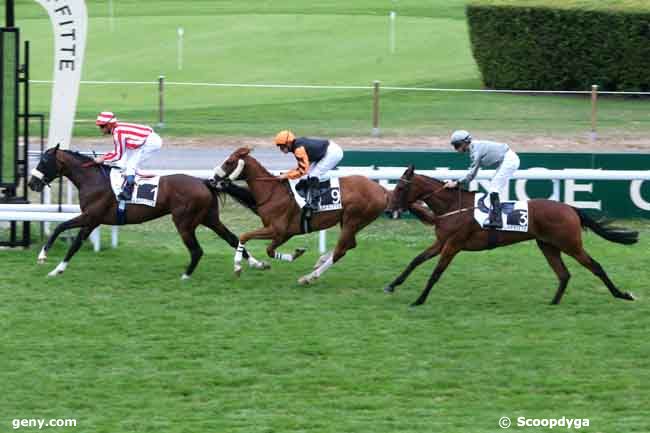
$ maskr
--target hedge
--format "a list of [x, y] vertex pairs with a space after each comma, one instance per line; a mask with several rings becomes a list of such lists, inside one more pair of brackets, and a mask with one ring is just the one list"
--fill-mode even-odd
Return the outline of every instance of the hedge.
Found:
[[580, 1], [502, 0], [482, 0], [470, 3], [466, 8], [473, 54], [483, 78], [484, 85], [489, 88], [507, 88], [527, 90], [585, 90], [598, 83], [601, 90], [620, 91], [650, 91], [650, 1], [606, 1], [584, 0]]

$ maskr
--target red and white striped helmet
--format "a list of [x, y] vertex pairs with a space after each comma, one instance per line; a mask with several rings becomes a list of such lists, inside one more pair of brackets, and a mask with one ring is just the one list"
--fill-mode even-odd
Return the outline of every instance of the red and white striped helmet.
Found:
[[113, 112], [102, 112], [97, 116], [96, 123], [97, 126], [101, 126], [109, 124], [113, 124], [117, 123], [117, 119], [114, 114]]

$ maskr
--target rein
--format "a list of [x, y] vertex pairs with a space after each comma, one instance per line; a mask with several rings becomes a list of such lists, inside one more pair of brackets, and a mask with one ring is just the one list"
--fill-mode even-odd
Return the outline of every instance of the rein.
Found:
[[[476, 207], [461, 208], [462, 198], [462, 190], [459, 188], [457, 188], [458, 194], [458, 204], [457, 206], [459, 209], [437, 216], [437, 218], [443, 218], [457, 214], [467, 211], [476, 209]], [[437, 194], [445, 189], [444, 183], [442, 186], [418, 199], [424, 201], [430, 197]], [[410, 180], [401, 179], [406, 183], [410, 184], [413, 182]], [[424, 180], [428, 183], [435, 184], [425, 177]]]

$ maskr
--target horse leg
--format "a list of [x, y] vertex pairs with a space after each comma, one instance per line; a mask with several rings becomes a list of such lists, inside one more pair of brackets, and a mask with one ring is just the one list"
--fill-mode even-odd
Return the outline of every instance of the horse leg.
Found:
[[240, 235], [234, 258], [234, 272], [237, 277], [239, 277], [241, 273], [241, 263], [245, 250], [245, 244], [248, 240], [253, 239], [272, 239], [276, 236], [276, 232], [274, 226], [269, 226], [267, 227], [263, 227], [253, 231], [245, 233]]
[[433, 286], [439, 279], [454, 257], [460, 250], [458, 247], [454, 246], [449, 243], [445, 243], [442, 249], [441, 256], [423, 291], [415, 302], [411, 305], [412, 307], [422, 305], [426, 300]]
[[181, 215], [173, 215], [173, 220], [180, 235], [185, 245], [190, 253], [190, 262], [185, 272], [181, 277], [182, 280], [189, 279], [199, 262], [203, 254], [203, 251], [196, 237], [195, 231], [198, 224], [195, 224], [192, 217], [186, 214]]
[[[229, 230], [224, 224], [219, 221], [215, 222], [204, 222], [203, 224], [215, 232], [220, 237], [228, 243], [232, 248], [237, 249], [239, 241], [236, 235]], [[248, 260], [249, 266], [256, 269], [269, 269], [270, 265], [265, 262], [256, 260], [244, 247], [243, 254], [243, 258]]]
[[538, 239], [537, 244], [540, 249], [543, 253], [549, 264], [559, 279], [559, 285], [555, 295], [551, 303], [554, 305], [559, 304], [563, 295], [571, 275], [561, 257], [561, 250], [551, 244], [542, 241]]
[[46, 261], [47, 257], [47, 253], [55, 241], [62, 232], [70, 229], [80, 227], [86, 224], [86, 215], [82, 214], [78, 216], [62, 223], [57, 226], [46, 242], [46, 244], [42, 248], [38, 256], [37, 263], [42, 264]]
[[295, 260], [304, 254], [306, 250], [305, 248], [296, 248], [292, 254], [282, 253], [276, 251], [278, 247], [286, 242], [291, 236], [284, 234], [283, 235], [272, 239], [272, 243], [267, 247], [267, 255], [270, 257], [278, 260], [291, 262]]
[[407, 278], [414, 269], [421, 264], [438, 255], [442, 247], [442, 243], [437, 239], [436, 242], [413, 259], [401, 274], [392, 282], [384, 288], [385, 293], [390, 293], [394, 292], [395, 287], [401, 285]]
[[347, 222], [343, 224], [342, 230], [336, 246], [332, 254], [328, 257], [311, 273], [302, 277], [297, 281], [301, 284], [308, 284], [313, 282], [317, 279], [335, 263], [345, 255], [347, 251], [356, 247], [356, 241], [355, 236], [361, 226], [360, 224], [356, 224]]
[[82, 227], [79, 232], [75, 239], [69, 248], [62, 262], [57, 265], [55, 269], [48, 273], [48, 276], [53, 277], [62, 274], [66, 269], [71, 258], [77, 253], [80, 248], [82, 243], [92, 232], [99, 224], [94, 223], [90, 225]]
[[313, 269], [316, 269], [320, 267], [326, 261], [332, 257], [333, 253], [333, 251], [329, 251], [321, 255], [313, 267]]
[[574, 254], [568, 253], [573, 257], [581, 264], [602, 280], [614, 297], [629, 300], [634, 300], [633, 295], [627, 292], [621, 292], [613, 283], [609, 278], [605, 271], [600, 264], [587, 254], [585, 250], [582, 247], [579, 252]]

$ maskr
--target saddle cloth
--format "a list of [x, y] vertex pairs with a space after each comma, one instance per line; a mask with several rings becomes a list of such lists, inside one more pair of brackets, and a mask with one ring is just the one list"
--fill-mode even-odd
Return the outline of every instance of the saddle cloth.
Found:
[[[135, 185], [131, 200], [126, 203], [139, 204], [154, 207], [156, 206], [158, 187], [160, 176], [154, 176], [137, 173], [135, 180]], [[124, 181], [121, 170], [117, 168], [112, 168], [110, 174], [111, 185], [117, 201], [117, 197], [121, 191]]]
[[[318, 203], [318, 208], [315, 212], [322, 212], [343, 209], [339, 182], [338, 178], [334, 177], [323, 181], [320, 181]], [[302, 209], [305, 205], [306, 189], [306, 179], [296, 180], [289, 180], [292, 192], [298, 206]]]
[[[503, 223], [503, 227], [496, 230], [506, 231], [527, 232], [529, 223], [528, 216], [528, 201], [510, 201], [501, 203], [501, 210]], [[475, 196], [475, 203], [474, 218], [481, 227], [488, 221], [489, 213], [489, 198], [487, 194], [483, 195], [477, 193]]]

